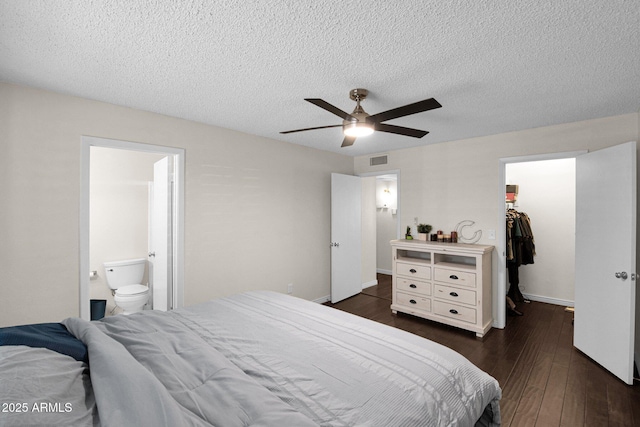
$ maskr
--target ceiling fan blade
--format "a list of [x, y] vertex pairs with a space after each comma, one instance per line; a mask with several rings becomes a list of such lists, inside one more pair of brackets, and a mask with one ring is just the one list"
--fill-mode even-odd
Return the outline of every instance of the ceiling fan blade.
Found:
[[328, 111], [345, 120], [356, 120], [358, 119], [334, 106], [321, 99], [315, 98], [305, 98], [305, 100], [315, 105]]
[[421, 138], [430, 132], [426, 131], [410, 128], [393, 125], [381, 123], [375, 123], [375, 130], [378, 131], [396, 134], [418, 138]]
[[331, 128], [337, 127], [341, 127], [344, 125], [340, 124], [338, 125], [332, 125], [315, 127], [300, 129], [285, 131], [280, 132], [280, 134], [286, 134], [298, 132], [305, 131], [320, 129]]
[[374, 123], [378, 123], [389, 120], [426, 111], [443, 107], [440, 103], [433, 98], [410, 104], [400, 107], [372, 115], [367, 118], [367, 121]]
[[346, 136], [345, 137], [341, 146], [342, 147], [347, 147], [353, 145], [353, 144], [356, 139], [356, 137], [352, 137]]

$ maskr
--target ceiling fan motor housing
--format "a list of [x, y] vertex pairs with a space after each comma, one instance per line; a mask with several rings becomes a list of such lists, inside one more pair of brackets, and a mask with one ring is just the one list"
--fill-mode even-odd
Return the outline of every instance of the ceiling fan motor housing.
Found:
[[[357, 89], [352, 89], [350, 92], [350, 99], [354, 100], [357, 104], [353, 111], [350, 115], [358, 120], [353, 120], [349, 119], [343, 120], [343, 125], [346, 127], [356, 127], [356, 123], [367, 123], [366, 119], [369, 115], [362, 107], [359, 102], [367, 98], [368, 90], [360, 88]], [[374, 126], [368, 126], [372, 128]]]
[[350, 99], [353, 100], [357, 102], [366, 99], [366, 98], [368, 94], [368, 89], [358, 88], [356, 89], [352, 89], [350, 92]]

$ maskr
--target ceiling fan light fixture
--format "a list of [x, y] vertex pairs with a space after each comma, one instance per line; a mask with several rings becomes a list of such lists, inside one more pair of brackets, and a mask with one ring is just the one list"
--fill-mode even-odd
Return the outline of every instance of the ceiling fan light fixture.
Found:
[[345, 123], [343, 126], [343, 132], [345, 136], [354, 137], [362, 137], [370, 135], [374, 132], [374, 128], [372, 124], [365, 122], [353, 122], [349, 123]]

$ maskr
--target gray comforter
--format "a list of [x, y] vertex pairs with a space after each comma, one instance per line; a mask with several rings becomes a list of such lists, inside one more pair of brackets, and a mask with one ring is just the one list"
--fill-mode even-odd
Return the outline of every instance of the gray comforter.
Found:
[[0, 347], [0, 426], [89, 426], [99, 425], [96, 406], [92, 390], [87, 364], [72, 357], [43, 348], [35, 348], [24, 346], [4, 346]]
[[484, 414], [483, 423], [498, 426], [500, 389], [496, 381], [452, 350], [409, 333], [310, 302], [272, 292], [249, 292], [170, 312], [146, 312], [129, 316], [113, 316], [98, 322], [88, 322], [75, 318], [64, 321], [67, 328], [88, 346], [92, 383], [102, 426], [169, 426], [200, 425], [231, 426], [303, 426], [312, 425], [341, 426], [473, 426]]

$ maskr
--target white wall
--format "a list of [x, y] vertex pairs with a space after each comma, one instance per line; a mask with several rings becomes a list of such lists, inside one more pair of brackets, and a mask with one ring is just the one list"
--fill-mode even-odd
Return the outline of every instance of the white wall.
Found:
[[536, 254], [533, 264], [519, 267], [520, 291], [531, 299], [556, 304], [573, 306], [575, 283], [575, 195], [576, 191], [575, 168], [575, 158], [506, 164], [506, 183], [519, 185], [519, 194], [515, 209], [525, 213], [530, 217], [535, 240]]
[[93, 146], [90, 151], [90, 270], [97, 271], [98, 275], [90, 281], [90, 298], [95, 299], [107, 299], [107, 315], [114, 306], [113, 296], [105, 278], [104, 262], [138, 258], [147, 258], [148, 248], [148, 183], [153, 180], [153, 164], [165, 156], [158, 154], [107, 148]]
[[186, 149], [185, 276], [185, 306], [248, 289], [271, 289], [285, 293], [288, 282], [294, 284], [294, 294], [310, 300], [330, 294], [330, 172], [353, 174], [353, 158], [162, 115], [0, 82], [0, 142], [2, 150], [0, 161], [3, 184], [0, 188], [0, 228], [2, 232], [0, 253], [0, 326], [24, 323], [59, 321], [66, 317], [79, 315], [79, 220], [81, 135], [182, 148]]
[[[434, 230], [453, 230], [456, 224], [462, 220], [474, 220], [477, 228], [484, 232], [479, 244], [495, 245], [497, 241], [488, 239], [488, 230], [503, 227], [504, 189], [500, 184], [501, 158], [582, 150], [593, 150], [639, 139], [639, 114], [635, 113], [585, 121], [436, 144], [388, 152], [388, 165], [370, 167], [369, 158], [376, 155], [355, 157], [355, 173], [360, 174], [392, 169], [401, 171], [401, 229], [414, 223], [414, 217], [433, 226]], [[497, 294], [498, 284], [497, 257], [494, 252], [493, 284], [494, 292], [494, 318], [499, 315], [496, 310], [498, 299], [505, 299]]]

